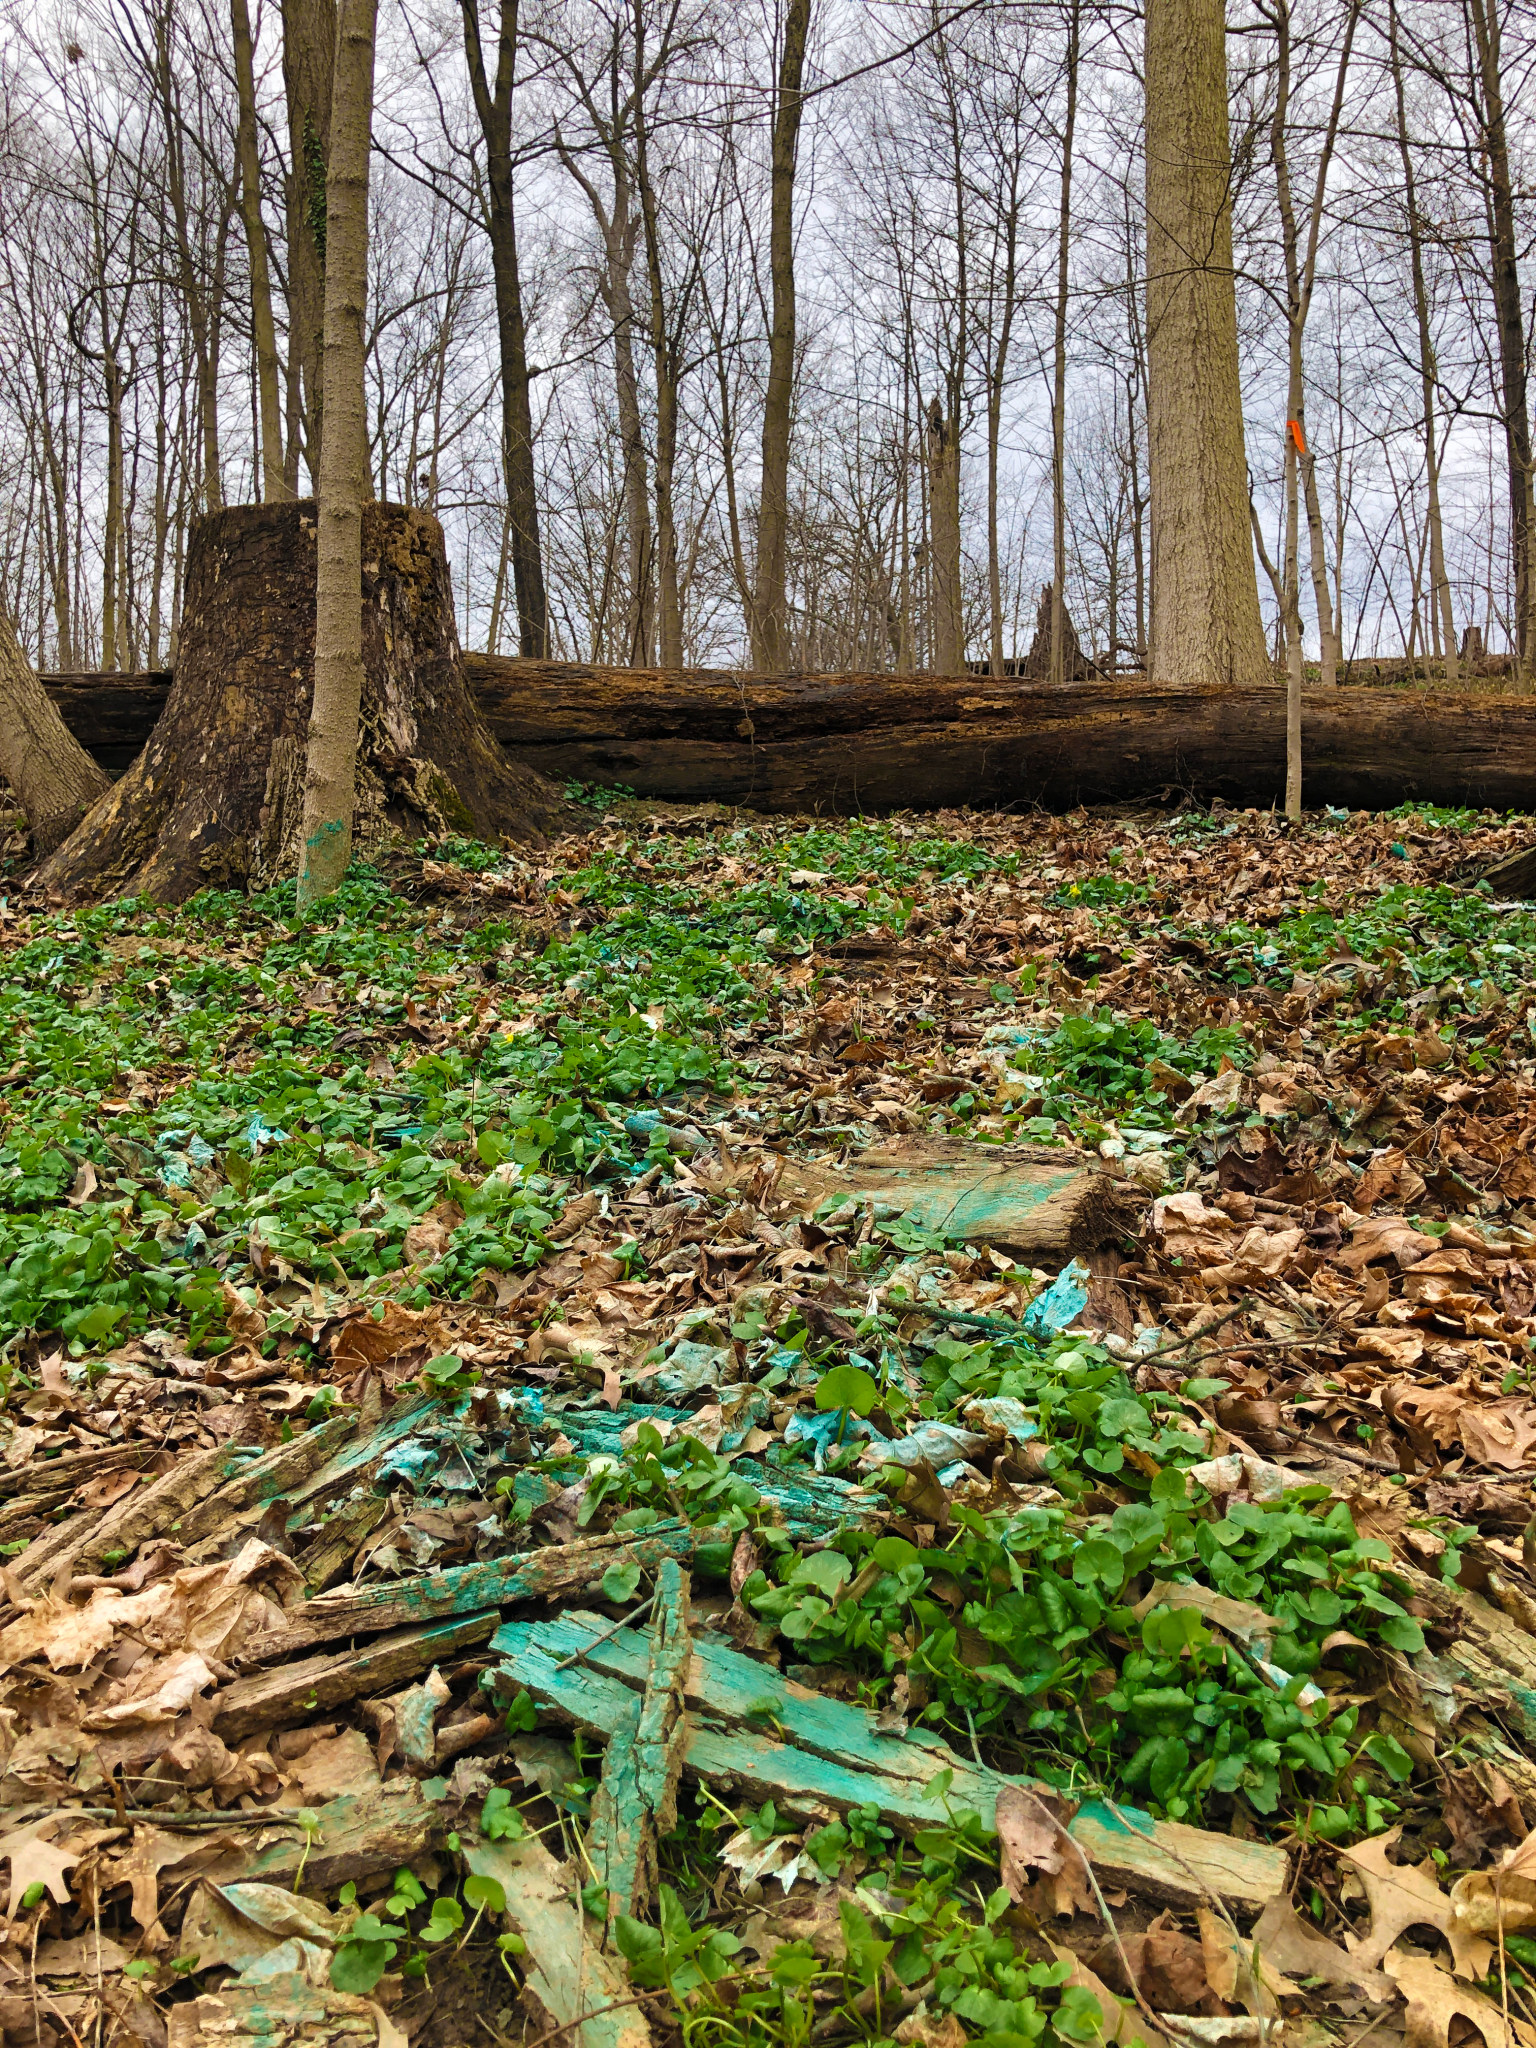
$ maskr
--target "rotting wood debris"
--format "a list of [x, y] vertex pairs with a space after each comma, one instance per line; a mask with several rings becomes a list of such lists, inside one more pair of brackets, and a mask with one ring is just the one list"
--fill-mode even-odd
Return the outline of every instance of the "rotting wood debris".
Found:
[[[465, 1171], [407, 1223], [399, 1264], [373, 1276], [302, 1259], [274, 1204], [218, 1269], [222, 1319], [69, 1341], [39, 1317], [11, 1344], [0, 1483], [0, 1862], [0, 2026], [11, 2043], [466, 2043], [556, 2037], [596, 2048], [688, 2041], [1125, 2042], [1536, 2042], [1535, 1178], [1528, 913], [1469, 886], [1521, 829], [1492, 819], [1100, 816], [798, 831], [649, 806], [622, 811], [534, 867], [442, 847], [393, 878], [422, 928], [491, 966], [351, 1021], [346, 994], [300, 974], [263, 999], [291, 1039], [391, 1069], [546, 1036], [583, 992], [531, 976], [563, 946], [630, 943], [602, 863], [700, 921], [772, 876], [781, 894], [737, 968], [758, 1006], [717, 1027], [738, 1073], [650, 1091], [608, 1115], [614, 1150], [547, 1175], [557, 1200], [524, 1259], [449, 1285], [475, 1191]], [[143, 1160], [215, 1230], [222, 1165], [181, 1136]], [[207, 942], [165, 923], [83, 972], [100, 992], [141, 953], [173, 980]], [[174, 1061], [123, 1078], [116, 1129], [177, 1098]], [[54, 927], [7, 912], [0, 930], [19, 987]], [[103, 1199], [84, 1138], [62, 1218]], [[294, 1141], [270, 1106], [253, 1120], [252, 1158]], [[877, 861], [916, 840], [921, 864], [887, 882]]]

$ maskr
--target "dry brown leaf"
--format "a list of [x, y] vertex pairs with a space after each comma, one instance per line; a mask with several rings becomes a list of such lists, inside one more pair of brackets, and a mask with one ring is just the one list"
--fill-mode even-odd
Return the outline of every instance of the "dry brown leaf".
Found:
[[1349, 1245], [1333, 1255], [1336, 1262], [1350, 1272], [1359, 1273], [1367, 1264], [1391, 1256], [1403, 1270], [1440, 1248], [1437, 1238], [1418, 1232], [1402, 1216], [1390, 1216], [1369, 1218], [1354, 1227]]
[[1433, 1866], [1400, 1866], [1389, 1863], [1387, 1852], [1402, 1835], [1399, 1827], [1340, 1853], [1359, 1872], [1371, 1910], [1371, 1926], [1368, 1936], [1345, 1936], [1350, 1955], [1357, 1967], [1374, 1969], [1407, 1928], [1415, 1926], [1433, 1927], [1448, 1936], [1452, 1918], [1452, 1904], [1432, 1876]]
[[99, 1509], [111, 1505], [124, 1496], [140, 1483], [143, 1475], [136, 1470], [126, 1469], [85, 1480], [77, 1490], [74, 1498], [86, 1507]]
[[1197, 1921], [1207, 1980], [1216, 1996], [1228, 2005], [1236, 2005], [1253, 2017], [1270, 2018], [1278, 2011], [1275, 1994], [1282, 1986], [1269, 1970], [1261, 1943], [1254, 1937], [1245, 1938], [1236, 1931], [1230, 1921], [1203, 1907], [1197, 1910]]
[[1501, 1470], [1517, 1471], [1536, 1461], [1536, 1404], [1523, 1395], [1465, 1407], [1460, 1418], [1460, 1438], [1469, 1455], [1481, 1464]]
[[0, 1839], [0, 1860], [8, 1860], [11, 1868], [11, 1881], [7, 1917], [14, 1919], [22, 1896], [31, 1885], [38, 1882], [45, 1883], [53, 1899], [61, 1905], [70, 1902], [70, 1892], [63, 1873], [80, 1861], [82, 1852], [42, 1838], [42, 1829], [52, 1830], [59, 1825], [59, 1816], [48, 1816]]
[[1529, 2048], [1536, 2040], [1536, 2031], [1513, 2017], [1507, 2026], [1501, 2008], [1481, 1993], [1459, 1982], [1428, 1956], [1397, 1949], [1386, 1957], [1384, 1966], [1397, 1983], [1407, 2002], [1403, 2048], [1450, 2048], [1450, 2025], [1458, 2016], [1471, 2022], [1489, 2048]]
[[1252, 1931], [1251, 1942], [1266, 1968], [1292, 1978], [1318, 1978], [1341, 1989], [1357, 1990], [1374, 2002], [1385, 2002], [1392, 1997], [1392, 1982], [1378, 1971], [1363, 1968], [1358, 1954], [1349, 1954], [1300, 1918], [1289, 1896], [1282, 1895], [1270, 1900]]
[[1065, 1838], [1064, 1827], [1075, 1807], [1048, 1789], [1035, 1790], [1011, 1783], [998, 1789], [995, 1827], [1001, 1844], [1001, 1878], [1016, 1903], [1030, 1887], [1032, 1871], [1055, 1876], [1074, 1855]]

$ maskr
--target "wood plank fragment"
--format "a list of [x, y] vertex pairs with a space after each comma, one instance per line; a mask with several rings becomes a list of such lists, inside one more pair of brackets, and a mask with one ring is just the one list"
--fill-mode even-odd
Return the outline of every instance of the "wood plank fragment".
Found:
[[543, 2008], [551, 2028], [562, 2028], [562, 2048], [651, 2048], [652, 2036], [645, 2017], [646, 2002], [637, 2002], [621, 1968], [597, 1947], [591, 1928], [576, 1899], [574, 1882], [537, 1838], [529, 1836], [515, 1842], [466, 1841], [463, 1855], [472, 1873], [498, 1881], [506, 1899], [505, 1925], [526, 1943], [526, 1988]]
[[346, 1650], [283, 1663], [234, 1681], [215, 1696], [214, 1730], [228, 1742], [265, 1729], [290, 1725], [351, 1699], [389, 1691], [456, 1649], [488, 1639], [499, 1620], [494, 1612], [411, 1629], [373, 1642], [362, 1650]]
[[109, 1554], [119, 1550], [131, 1555], [142, 1542], [155, 1535], [175, 1533], [183, 1516], [224, 1480], [228, 1450], [222, 1446], [187, 1457], [146, 1486], [141, 1486], [96, 1518], [87, 1517], [84, 1529], [79, 1515], [38, 1537], [15, 1561], [15, 1573], [29, 1592], [48, 1582], [65, 1569], [91, 1571]]
[[21, 1466], [0, 1470], [0, 1499], [30, 1491], [45, 1492], [69, 1490], [87, 1478], [127, 1468], [141, 1468], [159, 1455], [162, 1447], [158, 1442], [139, 1440], [95, 1450], [69, 1451], [52, 1458], [44, 1456], [31, 1458]]
[[218, 1531], [235, 1515], [256, 1504], [269, 1502], [288, 1494], [337, 1451], [356, 1431], [356, 1416], [343, 1415], [315, 1425], [254, 1459], [238, 1460], [226, 1454], [225, 1483], [182, 1517], [177, 1539], [186, 1547]]
[[361, 1544], [390, 1510], [387, 1497], [376, 1494], [366, 1494], [359, 1498], [343, 1500], [310, 1545], [299, 1554], [297, 1561], [304, 1574], [306, 1585], [313, 1594], [324, 1592], [348, 1570]]
[[285, 1627], [256, 1639], [247, 1649], [244, 1661], [269, 1663], [320, 1643], [535, 1598], [568, 1598], [587, 1590], [615, 1561], [638, 1563], [643, 1570], [653, 1571], [666, 1556], [690, 1556], [698, 1533], [683, 1523], [659, 1524], [637, 1536], [611, 1534], [514, 1556], [437, 1570], [417, 1577], [360, 1588], [339, 1587], [310, 1601], [290, 1616]]
[[644, 1913], [657, 1881], [657, 1841], [676, 1824], [676, 1797], [687, 1737], [684, 1689], [693, 1654], [689, 1604], [689, 1577], [673, 1559], [666, 1559], [658, 1570], [656, 1606], [642, 1696], [609, 1741], [599, 1787], [593, 1797], [586, 1853], [596, 1882], [607, 1888], [609, 1923], [620, 1914], [637, 1917]]
[[1212, 1893], [1227, 1903], [1259, 1909], [1288, 1890], [1288, 1860], [1283, 1848], [1154, 1819], [1137, 1809], [1090, 1802], [1082, 1807], [1069, 1825], [1069, 1831], [1088, 1853], [1101, 1880], [1188, 1911], [1208, 1902]]
[[[698, 1641], [688, 1670], [685, 1772], [723, 1790], [735, 1786], [780, 1803], [815, 1802], [841, 1809], [874, 1803], [886, 1823], [904, 1832], [945, 1822], [958, 1810], [974, 1811], [991, 1830], [999, 1788], [1019, 1781], [966, 1761], [935, 1738], [915, 1731], [900, 1739], [876, 1735], [872, 1716], [851, 1704], [815, 1694], [722, 1644]], [[1161, 1821], [1122, 1806], [1123, 1819], [1090, 1804], [1071, 1822], [1069, 1830], [1113, 1881], [1147, 1896], [1196, 1907], [1211, 1895], [1258, 1907], [1287, 1888], [1287, 1860], [1283, 1850]], [[543, 1623], [508, 1623], [491, 1639], [507, 1685], [525, 1688], [540, 1706], [611, 1738], [629, 1723], [649, 1668], [649, 1646], [633, 1629], [598, 1640], [607, 1625], [595, 1614], [568, 1613]], [[924, 1790], [941, 1768], [951, 1775], [942, 1798]], [[564, 1663], [579, 1651], [582, 1665]]]
[[269, 1828], [242, 1830], [240, 1845], [201, 1873], [212, 1884], [250, 1881], [292, 1886], [302, 1861], [305, 1890], [322, 1896], [345, 1883], [399, 1868], [442, 1842], [449, 1830], [447, 1809], [424, 1796], [417, 1779], [399, 1776], [366, 1793], [339, 1796], [315, 1809], [319, 1825], [311, 1843], [290, 1810]]
[[1084, 1155], [1061, 1148], [979, 1145], [960, 1140], [907, 1138], [870, 1149], [840, 1168], [786, 1158], [776, 1183], [776, 1193], [800, 1203], [807, 1214], [826, 1200], [844, 1196], [887, 1204], [920, 1227], [969, 1242], [1005, 1245], [1019, 1252], [1063, 1258], [1094, 1248], [1132, 1223], [1147, 1198], [1111, 1179]]

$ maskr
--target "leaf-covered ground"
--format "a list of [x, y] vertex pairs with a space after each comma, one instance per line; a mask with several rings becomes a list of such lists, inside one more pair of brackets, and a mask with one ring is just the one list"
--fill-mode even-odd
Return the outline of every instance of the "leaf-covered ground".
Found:
[[[1291, 1852], [1289, 1914], [1264, 1927], [1271, 1979], [1231, 1967], [1213, 1927], [1121, 1898], [1114, 1933], [1047, 1826], [1002, 1844], [963, 1809], [913, 1837], [868, 1810], [784, 1813], [686, 1785], [653, 1913], [613, 1933], [658, 2041], [1092, 2041], [1137, 1989], [1125, 2037], [1181, 2013], [1221, 2041], [1281, 2012], [1344, 2042], [1370, 2027], [1442, 2043], [1467, 2021], [1492, 2045], [1536, 2017], [1536, 1906], [1478, 1919], [1491, 1872], [1536, 1821], [1536, 1706], [1504, 1644], [1501, 1687], [1468, 1654], [1495, 1620], [1517, 1644], [1536, 1628], [1529, 1545], [1536, 1463], [1536, 1051], [1528, 1002], [1536, 913], [1475, 884], [1529, 823], [1469, 813], [1324, 814], [1298, 828], [1254, 812], [966, 816], [831, 825], [621, 805], [534, 861], [458, 842], [356, 876], [320, 928], [297, 925], [289, 892], [45, 914], [17, 895], [1, 908], [0, 1549], [7, 1559], [0, 1803], [53, 1817], [13, 1832], [0, 2024], [66, 2040], [101, 2003], [130, 2034], [229, 1979], [181, 1936], [197, 1879], [154, 1878], [167, 1818], [296, 1811], [450, 1760], [460, 1839], [542, 1831], [601, 1930], [580, 1846], [602, 1752], [496, 1688], [489, 1650], [460, 1656], [413, 1755], [395, 1712], [364, 1703], [222, 1742], [212, 1705], [296, 1598], [673, 1522], [694, 1523], [693, 1627], [1001, 1772]], [[1127, 1230], [1065, 1278], [848, 1198], [808, 1209], [779, 1188], [786, 1159], [837, 1164], [893, 1134], [1074, 1147], [1119, 1183]], [[525, 1957], [460, 1855], [441, 1852], [323, 1903], [318, 1979], [384, 2008], [413, 2041], [535, 2037]], [[450, 1424], [346, 1498], [178, 1543], [179, 1522], [37, 1584], [27, 1561], [213, 1446], [253, 1455], [351, 1415], [366, 1429], [424, 1395]], [[107, 1927], [120, 1974], [32, 2004], [37, 1958]], [[648, 1592], [621, 1546], [591, 1605], [619, 1620]], [[124, 1446], [148, 1450], [60, 1490], [48, 1465]]]

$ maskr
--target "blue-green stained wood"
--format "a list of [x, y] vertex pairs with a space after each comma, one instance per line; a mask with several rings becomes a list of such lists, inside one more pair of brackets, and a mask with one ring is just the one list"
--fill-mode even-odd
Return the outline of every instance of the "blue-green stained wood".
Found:
[[613, 1536], [434, 1571], [416, 1577], [354, 1589], [343, 1587], [315, 1598], [289, 1616], [285, 1628], [260, 1642], [260, 1653], [266, 1661], [327, 1641], [395, 1628], [539, 1597], [571, 1597], [582, 1593], [614, 1563], [633, 1562], [651, 1571], [667, 1556], [689, 1556], [701, 1533], [674, 1521], [625, 1537]]

